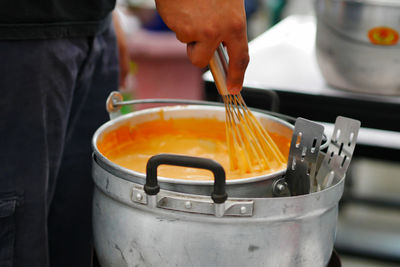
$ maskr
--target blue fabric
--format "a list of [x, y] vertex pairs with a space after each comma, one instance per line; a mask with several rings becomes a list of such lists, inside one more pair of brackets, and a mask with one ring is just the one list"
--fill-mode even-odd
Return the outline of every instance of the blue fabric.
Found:
[[104, 32], [91, 38], [15, 41], [0, 41], [0, 71], [2, 75], [0, 80], [0, 216], [0, 228], [7, 226], [7, 231], [0, 230], [0, 267], [18, 266], [43, 267], [50, 266], [90, 266], [91, 258], [91, 206], [93, 186], [91, 176], [91, 138], [95, 130], [107, 120], [105, 101], [109, 92], [118, 88], [118, 64], [115, 34], [109, 29]]

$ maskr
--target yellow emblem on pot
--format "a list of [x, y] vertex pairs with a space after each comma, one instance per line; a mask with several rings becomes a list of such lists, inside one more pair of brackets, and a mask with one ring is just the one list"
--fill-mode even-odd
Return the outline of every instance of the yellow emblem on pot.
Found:
[[395, 45], [398, 43], [399, 39], [399, 33], [395, 30], [389, 27], [382, 26], [380, 27], [376, 27], [369, 30], [368, 35], [370, 42], [376, 45]]

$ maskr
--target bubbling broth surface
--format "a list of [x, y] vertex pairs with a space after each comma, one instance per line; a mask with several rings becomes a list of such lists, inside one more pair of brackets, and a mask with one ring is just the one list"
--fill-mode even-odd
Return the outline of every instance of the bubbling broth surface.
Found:
[[[151, 121], [142, 123], [132, 126], [125, 125], [105, 134], [99, 141], [97, 145], [100, 152], [111, 161], [123, 167], [142, 173], [146, 173], [146, 165], [149, 158], [154, 155], [162, 153], [169, 153], [200, 157], [209, 158], [218, 162], [225, 168], [227, 179], [236, 179], [252, 177], [263, 175], [280, 170], [282, 166], [273, 167], [261, 171], [246, 173], [242, 173], [238, 170], [230, 171], [228, 148], [226, 143], [225, 122], [210, 118], [187, 118], [165, 119], [162, 118]], [[158, 175], [164, 177], [192, 180], [209, 180], [213, 179], [212, 172], [200, 169], [162, 165], [158, 167]], [[290, 143], [289, 139], [278, 134], [269, 132], [269, 133], [278, 146], [287, 159]]]

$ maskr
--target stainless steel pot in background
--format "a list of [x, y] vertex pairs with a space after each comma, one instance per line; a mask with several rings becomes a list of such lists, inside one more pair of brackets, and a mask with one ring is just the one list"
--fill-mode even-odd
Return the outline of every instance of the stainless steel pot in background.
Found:
[[383, 95], [400, 95], [400, 43], [399, 39], [400, 27], [400, 1], [396, 0], [316, 0], [315, 4], [317, 20], [317, 28], [316, 45], [317, 59], [322, 73], [327, 82], [334, 87], [351, 91]]

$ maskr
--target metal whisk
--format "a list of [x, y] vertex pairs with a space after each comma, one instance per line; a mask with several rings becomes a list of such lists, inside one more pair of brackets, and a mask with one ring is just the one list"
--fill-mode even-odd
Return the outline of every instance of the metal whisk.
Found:
[[235, 95], [230, 94], [227, 89], [226, 78], [228, 66], [228, 61], [222, 43], [215, 52], [209, 64], [215, 82], [219, 93], [222, 97], [225, 105], [226, 115], [226, 132], [229, 156], [230, 160], [230, 166], [232, 170], [239, 170], [243, 173], [247, 173], [257, 171], [273, 168], [279, 168], [286, 164], [286, 160], [274, 141], [246, 105], [240, 93]]

